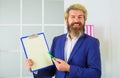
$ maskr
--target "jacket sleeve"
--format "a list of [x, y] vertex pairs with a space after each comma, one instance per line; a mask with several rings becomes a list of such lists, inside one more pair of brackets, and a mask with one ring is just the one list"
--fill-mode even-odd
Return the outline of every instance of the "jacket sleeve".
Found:
[[53, 64], [52, 66], [50, 66], [46, 68], [38, 70], [38, 73], [37, 74], [33, 73], [34, 78], [52, 78], [53, 77], [55, 73], [55, 68]]
[[99, 42], [97, 39], [91, 43], [91, 42], [89, 43], [93, 45], [90, 45], [87, 53], [87, 65], [89, 65], [85, 68], [79, 66], [71, 65], [70, 66], [69, 78], [100, 78], [101, 76], [101, 64], [100, 53], [99, 46]]

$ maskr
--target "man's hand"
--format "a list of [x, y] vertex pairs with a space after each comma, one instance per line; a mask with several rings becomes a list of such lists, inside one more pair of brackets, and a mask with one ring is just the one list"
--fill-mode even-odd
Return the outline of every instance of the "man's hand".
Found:
[[30, 69], [33, 65], [34, 63], [31, 59], [27, 59], [25, 63], [26, 68], [29, 72], [30, 70]]
[[59, 71], [65, 71], [69, 72], [70, 68], [70, 65], [63, 60], [56, 58], [57, 59], [53, 60], [56, 67]]

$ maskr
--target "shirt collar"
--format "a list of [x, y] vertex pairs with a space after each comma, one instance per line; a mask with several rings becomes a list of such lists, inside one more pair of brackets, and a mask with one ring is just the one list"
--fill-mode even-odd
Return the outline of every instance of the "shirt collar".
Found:
[[[81, 36], [76, 37], [75, 36], [72, 40], [77, 40], [78, 39], [83, 35], [79, 35]], [[66, 38], [66, 39], [70, 39], [71, 40], [71, 39], [68, 32]]]

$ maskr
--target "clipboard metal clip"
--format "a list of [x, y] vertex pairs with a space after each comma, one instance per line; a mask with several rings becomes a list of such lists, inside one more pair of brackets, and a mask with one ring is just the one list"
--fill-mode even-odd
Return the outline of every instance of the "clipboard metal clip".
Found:
[[37, 34], [33, 34], [29, 36], [29, 39], [35, 38], [39, 36]]

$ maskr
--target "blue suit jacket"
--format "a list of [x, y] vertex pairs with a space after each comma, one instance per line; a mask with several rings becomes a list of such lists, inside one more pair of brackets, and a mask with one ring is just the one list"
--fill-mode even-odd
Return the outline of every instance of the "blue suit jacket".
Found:
[[[58, 71], [55, 67], [54, 65], [46, 68], [42, 70], [39, 70], [38, 74], [36, 76], [34, 73], [34, 77], [37, 78], [51, 78], [55, 73], [55, 77], [58, 78], [100, 78], [101, 76], [101, 61], [100, 57], [99, 42], [97, 39], [92, 37], [85, 34], [83, 34], [78, 40], [75, 45], [73, 49], [69, 58], [68, 63], [70, 66], [70, 72], [66, 72]], [[64, 50], [66, 38], [66, 34], [64, 34], [59, 36], [58, 36], [53, 39], [53, 43], [51, 49], [52, 54], [57, 58], [64, 60]]]

